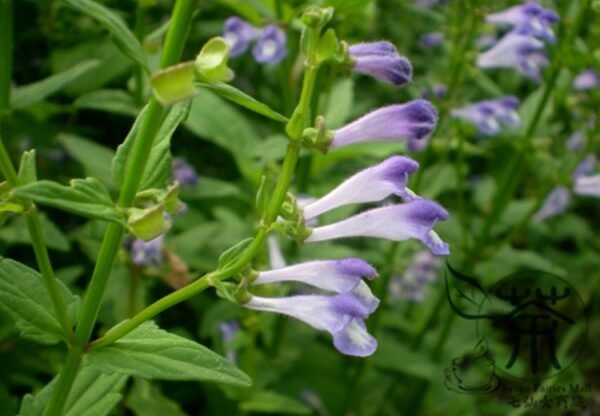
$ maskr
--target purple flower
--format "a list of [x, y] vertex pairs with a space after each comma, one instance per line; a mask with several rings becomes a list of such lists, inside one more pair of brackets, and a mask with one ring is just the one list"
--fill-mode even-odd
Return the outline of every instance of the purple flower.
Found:
[[396, 241], [401, 241], [411, 238], [417, 238], [427, 245], [432, 252], [437, 255], [449, 255], [449, 245], [442, 241], [433, 229], [438, 220], [445, 220], [448, 216], [447, 211], [435, 202], [422, 199], [416, 199], [403, 204], [393, 205], [372, 209], [338, 222], [324, 226], [314, 228], [306, 241], [314, 242], [347, 237], [356, 237], [360, 236], [380, 238]]
[[580, 195], [591, 196], [596, 197], [600, 197], [600, 174], [597, 174], [593, 176], [584, 177], [580, 177], [575, 180], [574, 188], [574, 192]]
[[380, 108], [369, 113], [349, 124], [335, 131], [332, 142], [328, 145], [330, 149], [355, 143], [369, 141], [421, 140], [429, 136], [434, 129], [437, 121], [437, 113], [434, 107], [427, 101], [419, 99], [403, 104], [398, 104]]
[[194, 169], [186, 160], [182, 158], [177, 157], [173, 159], [173, 165], [172, 180], [177, 182], [182, 185], [186, 185], [193, 186], [197, 185], [198, 181], [198, 175]]
[[433, 282], [437, 278], [439, 269], [441, 265], [441, 260], [427, 251], [423, 251], [416, 255], [408, 268], [404, 274], [393, 279], [390, 285], [390, 294], [393, 299], [408, 299], [418, 303], [423, 300], [425, 289], [429, 283]]
[[581, 131], [575, 131], [569, 138], [567, 142], [567, 147], [570, 151], [577, 152], [583, 149], [585, 145], [585, 137], [583, 132]]
[[487, 22], [513, 26], [518, 33], [540, 38], [552, 43], [556, 42], [556, 37], [550, 26], [551, 24], [559, 21], [559, 15], [552, 10], [543, 8], [534, 2], [529, 2], [524, 4], [512, 7], [497, 13], [488, 15], [486, 18]]
[[507, 96], [496, 99], [477, 102], [471, 105], [450, 111], [452, 116], [466, 120], [476, 125], [479, 133], [488, 136], [493, 136], [497, 134], [502, 130], [502, 126], [512, 128], [519, 127], [521, 123], [516, 109], [520, 103], [517, 97], [510, 96]]
[[583, 158], [583, 159], [575, 169], [573, 172], [572, 176], [574, 180], [583, 177], [590, 175], [594, 170], [597, 161], [594, 155], [590, 154]]
[[443, 43], [444, 39], [444, 35], [439, 32], [433, 32], [422, 35], [419, 39], [419, 45], [423, 48], [433, 48]]
[[558, 186], [549, 194], [543, 203], [542, 207], [535, 213], [533, 218], [534, 222], [540, 222], [564, 212], [571, 199], [571, 192], [566, 187]]
[[238, 333], [240, 329], [239, 324], [236, 320], [223, 321], [223, 322], [219, 324], [219, 330], [221, 334], [222, 339], [226, 356], [228, 360], [234, 363], [237, 361], [237, 355], [234, 349], [231, 348], [231, 344]]
[[380, 201], [393, 194], [406, 199], [411, 199], [415, 196], [406, 187], [409, 175], [418, 169], [418, 163], [406, 157], [400, 156], [392, 156], [379, 164], [363, 170], [352, 176], [326, 195], [319, 199], [304, 206], [304, 219], [311, 219], [341, 206], [353, 204]]
[[260, 36], [260, 31], [249, 23], [237, 17], [230, 17], [225, 21], [224, 32], [223, 36], [230, 48], [230, 57], [235, 57], [240, 55], [247, 51], [250, 43]]
[[164, 235], [161, 234], [153, 240], [146, 242], [140, 239], [135, 239], [131, 246], [131, 256], [134, 263], [138, 265], [147, 265], [157, 267], [159, 267], [163, 260], [163, 255]]
[[369, 75], [381, 81], [396, 86], [401, 86], [406, 84], [411, 81], [412, 73], [412, 67], [409, 61], [404, 57], [399, 55], [394, 45], [386, 41], [378, 41], [378, 42], [354, 44], [349, 47], [349, 52], [354, 61], [353, 71]]
[[495, 36], [489, 35], [480, 35], [476, 40], [476, 47], [479, 49], [486, 49], [490, 48], [497, 42], [497, 38]]
[[286, 45], [286, 35], [284, 31], [275, 25], [271, 24], [264, 27], [256, 44], [252, 50], [252, 53], [256, 61], [260, 63], [276, 64], [280, 62], [288, 53]]
[[477, 61], [478, 68], [513, 68], [527, 76], [537, 80], [541, 80], [541, 69], [549, 63], [543, 50], [544, 43], [530, 36], [524, 35], [513, 31], [504, 36], [495, 46], [480, 55]]
[[447, 86], [442, 84], [437, 84], [432, 87], [428, 89], [422, 91], [421, 96], [421, 98], [426, 99], [428, 99], [434, 97], [440, 99], [444, 98], [446, 96], [447, 92]]
[[596, 88], [600, 85], [600, 75], [593, 69], [588, 69], [575, 77], [573, 84], [573, 89], [580, 91], [584, 91]]
[[369, 316], [369, 310], [356, 296], [349, 294], [343, 294], [332, 296], [313, 295], [295, 296], [280, 298], [267, 298], [252, 296], [244, 306], [256, 310], [279, 313], [296, 318], [319, 330], [328, 331], [333, 337], [335, 347], [341, 352], [348, 355], [365, 357], [373, 354], [377, 347], [377, 342], [366, 330], [363, 320]]

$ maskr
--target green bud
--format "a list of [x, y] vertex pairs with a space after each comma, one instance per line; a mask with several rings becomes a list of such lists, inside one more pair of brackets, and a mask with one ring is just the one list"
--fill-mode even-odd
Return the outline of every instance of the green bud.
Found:
[[296, 220], [299, 213], [300, 213], [298, 207], [296, 199], [293, 194], [288, 192], [281, 206], [280, 213], [281, 217], [285, 219], [292, 220]]
[[177, 102], [191, 98], [198, 94], [194, 84], [194, 62], [189, 61], [163, 69], [154, 74], [150, 79], [150, 83], [152, 87], [155, 96], [162, 105], [170, 105]]
[[205, 44], [200, 52], [197, 56], [194, 64], [195, 68], [195, 73], [197, 81], [210, 82], [220, 81], [227, 82], [232, 80], [234, 76], [233, 72], [227, 65], [229, 54], [229, 47], [223, 37], [216, 37], [211, 39]]
[[144, 241], [148, 241], [152, 240], [168, 230], [170, 227], [169, 223], [165, 221], [164, 214], [165, 208], [163, 203], [144, 209], [134, 207], [127, 209], [128, 219], [127, 221], [128, 227], [134, 236]]
[[304, 25], [311, 28], [320, 29], [330, 21], [333, 15], [334, 9], [331, 7], [325, 8], [321, 8], [314, 6], [307, 8], [301, 17], [301, 20]]
[[304, 129], [302, 139], [303, 143], [320, 151], [326, 153], [329, 145], [333, 139], [334, 132], [330, 130], [327, 130], [326, 122], [323, 116], [318, 116], [315, 121], [315, 127]]

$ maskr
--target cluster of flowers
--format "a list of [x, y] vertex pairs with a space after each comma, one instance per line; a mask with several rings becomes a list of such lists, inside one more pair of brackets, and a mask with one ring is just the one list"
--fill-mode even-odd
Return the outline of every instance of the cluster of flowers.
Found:
[[477, 64], [480, 68], [512, 68], [527, 76], [540, 81], [542, 68], [549, 63], [544, 50], [544, 41], [551, 43], [556, 42], [556, 37], [550, 25], [560, 20], [558, 14], [533, 2], [527, 3], [509, 8], [497, 13], [488, 15], [486, 19], [489, 23], [504, 25], [513, 29], [505, 35], [491, 48], [479, 56]]
[[[304, 241], [309, 243], [348, 237], [371, 237], [400, 241], [412, 238], [419, 239], [436, 255], [449, 255], [449, 247], [433, 229], [437, 222], [448, 217], [446, 210], [435, 202], [421, 198], [407, 187], [409, 175], [418, 169], [418, 163], [404, 156], [392, 156], [377, 165], [365, 169], [353, 175], [323, 197], [295, 207], [304, 225], [323, 214], [342, 206], [381, 201], [393, 195], [403, 198], [404, 203], [387, 205], [368, 210], [335, 223], [305, 229]], [[344, 259], [312, 261], [259, 272], [250, 280], [252, 286], [290, 281], [300, 282], [325, 292], [317, 294], [298, 295], [276, 298], [248, 294], [244, 306], [250, 309], [280, 313], [301, 320], [315, 328], [329, 332], [333, 337], [334, 346], [342, 353], [355, 356], [369, 356], [376, 350], [377, 342], [367, 331], [364, 321], [377, 307], [379, 302], [362, 278], [372, 279], [377, 276], [376, 269], [360, 258]], [[390, 140], [420, 141], [426, 139], [434, 129], [437, 121], [437, 113], [429, 102], [420, 99], [404, 104], [391, 105], [371, 112], [332, 133], [325, 151], [360, 142]], [[412, 69], [408, 60], [398, 55], [395, 47], [387, 41], [350, 45], [349, 51], [354, 61], [354, 70], [394, 85], [401, 85], [410, 81]]]
[[496, 99], [479, 101], [464, 107], [452, 110], [450, 115], [465, 120], [475, 125], [479, 134], [486, 136], [494, 136], [501, 132], [503, 128], [518, 128], [521, 124], [521, 120], [516, 110], [520, 104], [520, 100], [516, 97], [512, 96], [506, 96]]
[[260, 63], [272, 64], [276, 64], [283, 60], [288, 53], [286, 45], [286, 35], [284, 31], [274, 24], [270, 24], [261, 29], [258, 28], [238, 17], [231, 17], [225, 21], [224, 33], [223, 36], [230, 48], [230, 57], [236, 57], [241, 55], [247, 51], [252, 43], [256, 42], [252, 49], [252, 54], [255, 60]]

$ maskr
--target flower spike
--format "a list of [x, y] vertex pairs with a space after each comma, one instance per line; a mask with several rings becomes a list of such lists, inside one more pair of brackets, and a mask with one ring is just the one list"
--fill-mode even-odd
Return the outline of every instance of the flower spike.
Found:
[[519, 33], [536, 37], [552, 43], [556, 42], [556, 37], [550, 26], [550, 25], [560, 20], [558, 14], [551, 10], [543, 8], [534, 2], [529, 2], [525, 4], [512, 7], [500, 12], [488, 15], [485, 20], [490, 23], [505, 24], [515, 27], [515, 30]]
[[506, 96], [498, 99], [481, 101], [468, 106], [457, 109], [451, 111], [451, 115], [455, 117], [460, 118], [475, 124], [479, 133], [488, 136], [493, 136], [498, 134], [504, 126], [512, 128], [519, 127], [521, 123], [519, 116], [516, 110], [520, 102], [518, 98], [511, 96]]

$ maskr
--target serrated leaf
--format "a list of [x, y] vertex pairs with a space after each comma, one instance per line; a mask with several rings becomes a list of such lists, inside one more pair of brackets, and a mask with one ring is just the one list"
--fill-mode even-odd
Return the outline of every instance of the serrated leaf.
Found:
[[[14, 220], [0, 228], [0, 239], [10, 244], [31, 244], [31, 237], [26, 223], [24, 217], [17, 217]], [[70, 245], [69, 241], [59, 228], [42, 213], [39, 213], [43, 233], [46, 237], [47, 248], [64, 252], [70, 250]]]
[[[43, 344], [53, 344], [58, 342], [62, 339], [63, 333], [59, 323], [55, 316], [52, 303], [41, 276], [38, 272], [20, 263], [10, 259], [0, 258], [0, 308], [13, 318], [23, 337], [28, 338]], [[67, 307], [69, 318], [72, 323], [76, 321], [80, 302], [79, 297], [72, 294], [65, 285], [58, 281], [58, 285], [63, 299]]]
[[[92, 366], [85, 366], [78, 373], [65, 407], [65, 416], [106, 416], [122, 399], [121, 391], [127, 380], [127, 376], [119, 374], [104, 374]], [[35, 395], [28, 394], [24, 397], [18, 416], [45, 416], [45, 411], [52, 394], [57, 378], [56, 378]]]
[[132, 96], [125, 91], [113, 89], [105, 89], [101, 90], [95, 90], [78, 97], [73, 104], [75, 108], [97, 110], [136, 117], [139, 111]]
[[76, 80], [80, 77], [95, 69], [100, 65], [100, 61], [96, 60], [88, 60], [80, 63], [64, 71], [37, 82], [19, 87], [14, 90], [12, 94], [11, 104], [13, 108], [23, 108], [43, 100], [47, 97], [61, 90], [68, 84]]
[[72, 157], [82, 164], [86, 175], [99, 179], [108, 185], [112, 183], [110, 169], [110, 165], [115, 153], [109, 148], [99, 144], [91, 140], [78, 136], [70, 134], [59, 134], [58, 140]]
[[255, 239], [251, 237], [243, 240], [231, 247], [221, 254], [218, 261], [218, 268], [221, 269], [225, 267], [235, 261], [239, 256], [252, 242]]
[[148, 64], [143, 48], [135, 36], [129, 29], [125, 23], [116, 13], [104, 6], [92, 0], [64, 0], [66, 4], [84, 14], [99, 22], [111, 35], [116, 46], [130, 59], [148, 73], [150, 72]]
[[21, 158], [18, 175], [20, 184], [23, 185], [31, 183], [37, 181], [36, 159], [35, 154], [35, 150], [30, 150], [24, 152]]
[[240, 90], [228, 84], [221, 82], [213, 82], [209, 83], [205, 82], [198, 82], [195, 86], [209, 89], [215, 92], [221, 96], [235, 103], [252, 111], [265, 116], [276, 121], [286, 123], [289, 119], [272, 109], [266, 104], [259, 101]]
[[92, 350], [87, 356], [88, 362], [104, 372], [126, 374], [149, 379], [176, 380], [195, 380], [242, 386], [249, 386], [251, 382], [250, 378], [229, 361], [205, 347], [191, 340], [164, 331], [152, 322], [146, 322], [127, 335], [112, 344], [97, 350]]
[[125, 224], [124, 216], [115, 206], [105, 186], [97, 179], [88, 177], [84, 179], [74, 179], [70, 181], [70, 186], [65, 186], [56, 182], [45, 180], [35, 182], [21, 187], [15, 188], [15, 194], [21, 197], [27, 198], [37, 203], [43, 204], [85, 217], [105, 220]]
[[295, 399], [273, 391], [266, 390], [262, 390], [254, 393], [251, 398], [240, 403], [240, 409], [245, 412], [273, 413], [279, 415], [284, 414], [309, 415], [313, 412], [311, 409], [301, 402]]
[[[165, 186], [171, 174], [171, 165], [170, 142], [172, 136], [179, 125], [188, 115], [191, 104], [189, 101], [177, 104], [172, 107], [164, 120], [162, 125], [154, 139], [150, 155], [142, 179], [140, 191], [150, 188], [160, 188]], [[125, 174], [126, 163], [134, 141], [138, 131], [146, 112], [146, 107], [138, 116], [124, 142], [118, 147], [112, 162], [112, 177], [116, 184], [121, 185]]]

